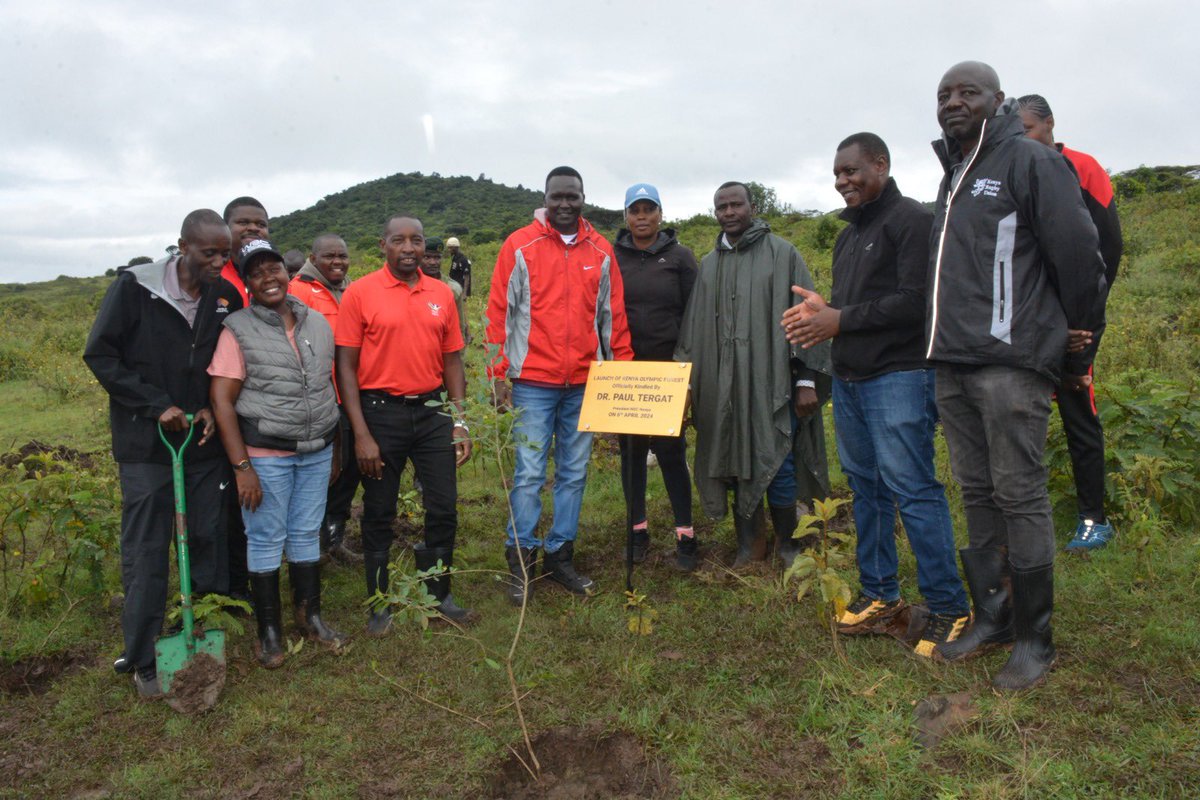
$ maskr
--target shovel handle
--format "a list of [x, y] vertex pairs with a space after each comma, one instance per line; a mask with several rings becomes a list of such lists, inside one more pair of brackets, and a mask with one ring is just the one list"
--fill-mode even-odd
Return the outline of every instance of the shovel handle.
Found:
[[189, 659], [195, 652], [194, 629], [194, 616], [191, 599], [190, 557], [188, 547], [188, 537], [186, 515], [185, 480], [183, 461], [183, 453], [194, 435], [193, 414], [187, 414], [188, 433], [177, 449], [169, 441], [161, 424], [157, 425], [160, 438], [171, 454], [175, 510], [176, 551], [179, 569], [183, 631]]

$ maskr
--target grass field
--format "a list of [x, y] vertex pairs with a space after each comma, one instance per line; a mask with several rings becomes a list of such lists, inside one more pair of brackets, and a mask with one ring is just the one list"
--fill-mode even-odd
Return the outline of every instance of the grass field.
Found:
[[[704, 567], [689, 577], [672, 570], [666, 495], [652, 472], [650, 514], [655, 550], [634, 577], [654, 620], [648, 636], [630, 632], [621, 555], [624, 515], [617, 454], [602, 442], [594, 450], [577, 554], [578, 566], [598, 581], [602, 593], [586, 602], [544, 587], [531, 603], [514, 665], [528, 727], [550, 779], [527, 793], [509, 756], [522, 739], [504, 672], [493, 668], [508, 648], [517, 619], [495, 580], [503, 566], [503, 478], [486, 449], [460, 472], [460, 526], [455, 597], [484, 614], [470, 637], [404, 625], [382, 640], [364, 638], [363, 581], [358, 569], [326, 568], [325, 619], [356, 638], [340, 655], [306, 645], [274, 673], [256, 667], [250, 648], [252, 621], [230, 635], [228, 681], [217, 708], [199, 717], [180, 717], [164, 704], [137, 702], [130, 681], [109, 668], [121, 648], [115, 552], [102, 553], [100, 592], [79, 573], [35, 603], [20, 585], [6, 592], [0, 614], [0, 797], [152, 798], [535, 797], [844, 798], [1189, 798], [1200, 796], [1200, 547], [1183, 497], [1171, 506], [1173, 487], [1196, 469], [1169, 446], [1196, 434], [1182, 416], [1160, 448], [1166, 475], [1121, 479], [1120, 535], [1106, 551], [1057, 561], [1055, 630], [1060, 659], [1046, 686], [1016, 695], [996, 694], [988, 681], [1004, 660], [1002, 652], [954, 668], [929, 664], [888, 638], [843, 638], [840, 658], [813, 597], [797, 602], [772, 568], [736, 577], [725, 568], [733, 556], [730, 524], [699, 523]], [[18, 309], [0, 292], [0, 320], [10, 335], [0, 353], [0, 448], [12, 450], [33, 439], [98, 455], [64, 473], [110, 521], [114, 498], [103, 398], [86, 376], [55, 355], [81, 345], [98, 283], [73, 289], [57, 280]], [[1136, 387], [1185, 376], [1196, 367], [1200, 293], [1194, 244], [1163, 232], [1195, 224], [1195, 199], [1175, 205], [1134, 207], [1127, 233], [1140, 248], [1117, 289], [1101, 373]], [[928, 748], [916, 741], [918, 708], [935, 695], [954, 695], [962, 722]], [[5, 570], [16, 580], [46, 573], [19, 571], [12, 519], [4, 527]], [[918, 601], [911, 551], [900, 536], [902, 593]], [[77, 310], [69, 335], [50, 332], [45, 319], [63, 306]], [[584, 780], [587, 771], [618, 776], [605, 790]], [[1060, 502], [1061, 540], [1065, 544], [1071, 509]], [[960, 541], [964, 536], [956, 491], [950, 491]], [[8, 469], [5, 487], [18, 486], [19, 466]], [[811, 230], [788, 231], [803, 249]], [[474, 319], [482, 313], [482, 296], [469, 301]], [[483, 350], [472, 350], [476, 384]], [[566, 774], [567, 755], [582, 772]]]

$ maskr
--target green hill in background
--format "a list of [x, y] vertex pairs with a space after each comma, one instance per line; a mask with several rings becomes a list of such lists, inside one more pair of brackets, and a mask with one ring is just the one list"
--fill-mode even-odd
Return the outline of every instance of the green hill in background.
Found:
[[[465, 176], [443, 177], [437, 174], [400, 173], [360, 184], [326, 197], [311, 207], [271, 219], [272, 242], [284, 250], [295, 248], [307, 252], [315, 235], [332, 230], [343, 236], [352, 250], [374, 252], [377, 248], [381, 229], [387, 218], [396, 213], [407, 213], [421, 219], [428, 235], [460, 237], [465, 247], [499, 241], [531, 220], [533, 211], [543, 205], [543, 191], [499, 184], [481, 175], [477, 179]], [[586, 205], [584, 215], [601, 229], [615, 228], [621, 221], [621, 212]]]

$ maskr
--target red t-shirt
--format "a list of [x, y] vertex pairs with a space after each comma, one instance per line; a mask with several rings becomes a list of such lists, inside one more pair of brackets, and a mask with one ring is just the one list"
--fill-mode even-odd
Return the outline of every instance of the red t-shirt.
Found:
[[386, 266], [350, 284], [341, 298], [334, 342], [339, 346], [359, 348], [358, 384], [361, 390], [376, 390], [398, 395], [423, 394], [442, 387], [444, 380], [444, 354], [461, 350], [464, 346], [452, 290], [445, 284], [418, 272], [418, 282], [412, 287], [396, 278]]

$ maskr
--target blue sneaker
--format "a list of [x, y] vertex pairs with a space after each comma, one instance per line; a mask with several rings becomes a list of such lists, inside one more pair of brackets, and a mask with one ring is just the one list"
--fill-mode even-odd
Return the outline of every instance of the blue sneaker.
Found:
[[1090, 519], [1080, 519], [1073, 538], [1066, 546], [1066, 550], [1093, 550], [1105, 547], [1115, 534], [1115, 530], [1111, 522], [1097, 523]]

